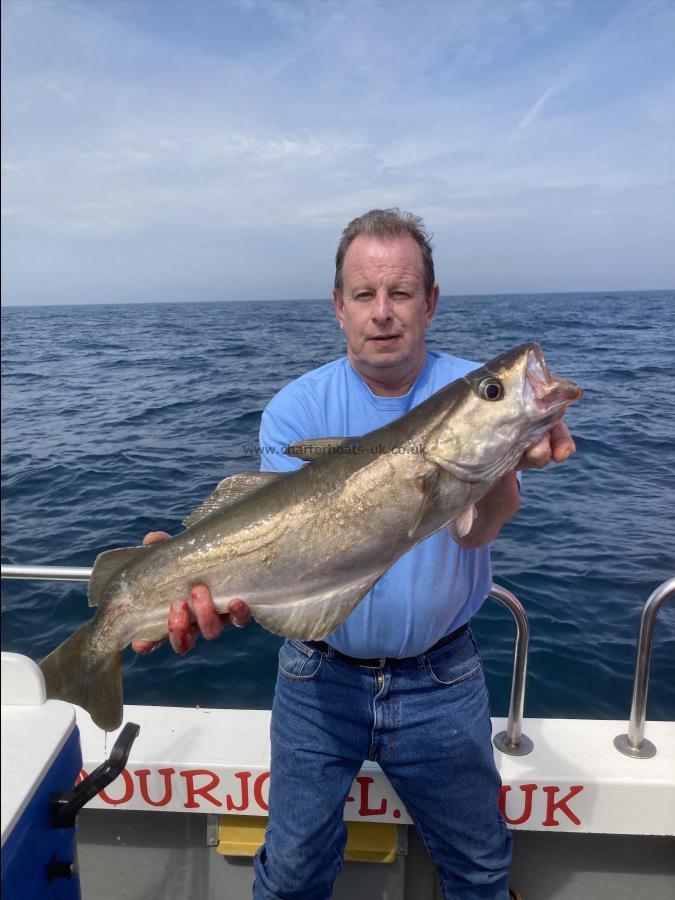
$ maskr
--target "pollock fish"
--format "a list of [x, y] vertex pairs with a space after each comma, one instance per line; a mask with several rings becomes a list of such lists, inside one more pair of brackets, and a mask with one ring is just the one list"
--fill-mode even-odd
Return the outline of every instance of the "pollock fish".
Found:
[[507, 352], [445, 387], [397, 420], [364, 436], [309, 439], [285, 451], [309, 463], [293, 473], [245, 473], [227, 478], [185, 521], [186, 531], [159, 544], [105, 551], [97, 557], [89, 586], [89, 604], [98, 608], [94, 617], [45, 658], [41, 665], [49, 698], [64, 699], [85, 708], [99, 727], [113, 731], [122, 721], [121, 652], [137, 637], [156, 641], [167, 636], [168, 607], [177, 596], [187, 596], [194, 583], [207, 583], [220, 613], [236, 598], [246, 601], [255, 620], [272, 632], [302, 640], [322, 639], [339, 626], [391, 564], [419, 542], [452, 523], [460, 537], [471, 531], [476, 504], [505, 473], [514, 468], [524, 451], [549, 430], [583, 391], [573, 383], [550, 373], [539, 346], [530, 342]]

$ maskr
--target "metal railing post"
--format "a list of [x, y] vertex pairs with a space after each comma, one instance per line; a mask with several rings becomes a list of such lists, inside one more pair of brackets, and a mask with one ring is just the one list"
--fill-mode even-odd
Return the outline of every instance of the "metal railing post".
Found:
[[622, 754], [635, 758], [645, 759], [653, 757], [657, 751], [655, 745], [644, 737], [648, 686], [653, 634], [655, 619], [662, 605], [666, 600], [675, 596], [675, 577], [666, 580], [654, 590], [647, 600], [642, 610], [637, 646], [632, 701], [627, 735], [623, 733], [615, 737], [613, 744]]
[[530, 753], [533, 748], [533, 741], [522, 732], [522, 722], [524, 706], [525, 684], [529, 643], [529, 625], [527, 616], [521, 603], [511, 592], [500, 586], [493, 584], [489, 594], [505, 606], [513, 616], [516, 624], [516, 641], [513, 660], [513, 674], [508, 717], [506, 730], [496, 734], [492, 741], [500, 751], [510, 755], [521, 756]]
[[[508, 590], [493, 583], [489, 594], [503, 604], [513, 616], [516, 624], [516, 641], [513, 662], [513, 674], [508, 718], [506, 731], [498, 733], [492, 741], [500, 751], [510, 755], [527, 755], [533, 748], [532, 741], [522, 733], [522, 723], [529, 640], [529, 623], [525, 612], [519, 600]], [[21, 579], [86, 581], [91, 577], [92, 568], [82, 567], [29, 566], [2, 564], [1, 569], [1, 578]]]
[[1, 577], [10, 579], [31, 580], [67, 581], [88, 581], [92, 572], [92, 567], [78, 567], [23, 565], [1, 564]]

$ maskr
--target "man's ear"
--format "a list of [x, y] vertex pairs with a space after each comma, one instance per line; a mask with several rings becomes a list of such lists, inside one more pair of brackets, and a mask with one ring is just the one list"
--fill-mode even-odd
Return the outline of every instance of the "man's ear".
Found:
[[440, 294], [439, 284], [435, 283], [426, 298], [426, 311], [425, 324], [427, 328], [430, 325], [437, 306]]
[[332, 294], [332, 302], [336, 317], [339, 323], [340, 328], [344, 331], [344, 300], [341, 292], [334, 288]]

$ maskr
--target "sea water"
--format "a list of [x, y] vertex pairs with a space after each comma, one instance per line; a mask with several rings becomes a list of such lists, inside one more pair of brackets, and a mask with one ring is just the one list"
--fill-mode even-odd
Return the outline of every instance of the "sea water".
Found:
[[[289, 380], [344, 353], [343, 340], [327, 300], [242, 303], [45, 306], [2, 309], [2, 560], [9, 563], [90, 566], [100, 550], [138, 543], [148, 530], [180, 531], [183, 518], [227, 475], [258, 469], [257, 444], [260, 415], [267, 401]], [[675, 292], [443, 297], [429, 334], [429, 345], [480, 362], [524, 341], [539, 341], [551, 369], [576, 381], [586, 393], [566, 416], [579, 448], [570, 462], [523, 475], [521, 510], [493, 545], [494, 580], [514, 592], [526, 608], [531, 630], [525, 715], [627, 719], [640, 611], [651, 590], [675, 572]], [[271, 704], [280, 639], [255, 625], [243, 630], [232, 629], [181, 658], [165, 646], [146, 658], [125, 650], [125, 699], [127, 703], [264, 709]], [[2, 648], [40, 659], [91, 616], [84, 583], [2, 582]], [[489, 599], [472, 623], [485, 662], [494, 716], [507, 713], [515, 629], [509, 613]], [[675, 604], [665, 604], [656, 624], [647, 717], [675, 719]]]

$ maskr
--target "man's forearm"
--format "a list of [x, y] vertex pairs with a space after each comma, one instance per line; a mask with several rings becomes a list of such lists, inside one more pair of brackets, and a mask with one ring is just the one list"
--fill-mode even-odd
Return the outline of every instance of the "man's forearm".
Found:
[[469, 533], [463, 537], [459, 537], [453, 523], [448, 527], [450, 535], [457, 544], [466, 549], [473, 549], [486, 545], [496, 538], [504, 524], [511, 520], [518, 511], [520, 499], [520, 492], [515, 472], [511, 471], [505, 474], [494, 486], [476, 505], [476, 517]]

